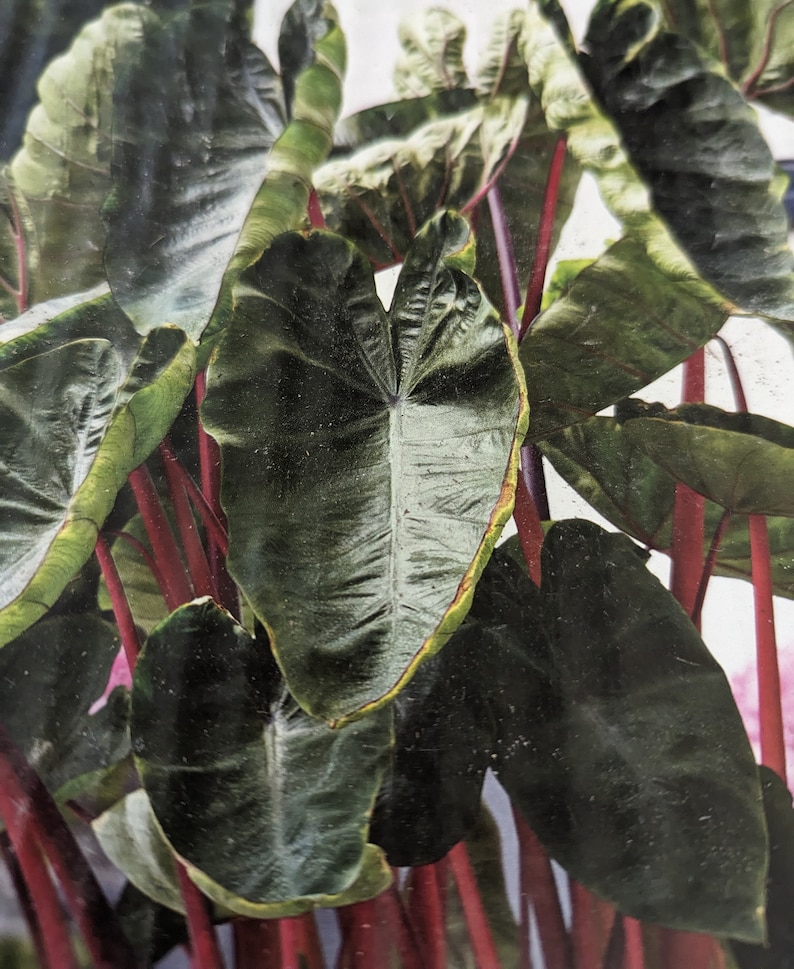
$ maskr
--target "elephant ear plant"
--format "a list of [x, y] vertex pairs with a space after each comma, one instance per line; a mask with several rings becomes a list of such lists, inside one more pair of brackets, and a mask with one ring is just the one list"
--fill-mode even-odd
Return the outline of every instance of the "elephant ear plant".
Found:
[[[789, 794], [771, 597], [794, 597], [794, 429], [749, 412], [732, 352], [718, 332], [731, 316], [749, 345], [769, 326], [794, 337], [794, 266], [781, 199], [786, 186], [759, 131], [754, 103], [794, 115], [794, 5], [728, 0], [599, 0], [580, 50], [555, 0], [531, 0], [497, 19], [473, 75], [462, 60], [466, 28], [452, 12], [432, 8], [403, 26], [393, 102], [338, 120], [346, 47], [336, 12], [321, 0], [295, 0], [278, 36], [280, 74], [250, 39], [251, 12], [243, 0], [153, 0], [106, 5], [35, 0], [42, 17], [0, 15], [8, 49], [36, 50], [38, 26], [57, 16], [61, 49], [33, 81], [21, 70], [1, 128], [9, 142], [0, 190], [0, 847], [30, 938], [4, 941], [11, 964], [49, 969], [146, 969], [180, 946], [193, 969], [785, 969], [793, 966], [794, 815]], [[699, 633], [702, 604], [713, 572], [752, 581], [756, 599], [762, 767], [757, 766], [726, 679]], [[598, 259], [548, 266], [583, 171], [593, 176], [620, 229]], [[545, 460], [613, 527], [552, 518], [544, 482]], [[735, 414], [704, 403], [704, 348], [711, 340], [726, 354], [736, 393]], [[673, 410], [632, 395], [683, 362], [683, 402]], [[514, 816], [495, 824], [481, 798], [488, 770], [509, 796]], [[402, 267], [388, 309], [376, 291], [376, 270]], [[650, 550], [671, 557], [670, 591], [647, 570]], [[516, 859], [502, 871], [500, 840], [517, 837]], [[14, 105], [34, 103], [19, 141]]]

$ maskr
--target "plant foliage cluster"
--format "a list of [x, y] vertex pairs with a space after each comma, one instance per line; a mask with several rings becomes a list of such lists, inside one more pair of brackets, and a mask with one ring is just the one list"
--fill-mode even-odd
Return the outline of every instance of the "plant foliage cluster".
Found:
[[[71, 969], [81, 959], [52, 882], [57, 877], [91, 965], [111, 969], [150, 965], [186, 941], [197, 969], [221, 965], [213, 923], [233, 923], [237, 966], [323, 966], [312, 911], [337, 908], [342, 932], [340, 967], [527, 967], [531, 910], [549, 969], [792, 968], [791, 902], [794, 818], [786, 786], [772, 627], [764, 616], [773, 594], [794, 597], [794, 428], [748, 413], [738, 380], [736, 414], [703, 403], [702, 350], [731, 316], [744, 317], [747, 342], [768, 325], [794, 336], [794, 266], [782, 198], [786, 185], [759, 130], [753, 103], [794, 116], [794, 5], [776, 0], [598, 0], [580, 51], [555, 0], [531, 0], [496, 21], [474, 75], [463, 65], [464, 26], [453, 13], [433, 8], [402, 29], [395, 101], [339, 121], [346, 43], [334, 9], [322, 0], [296, 0], [281, 25], [278, 73], [250, 39], [250, 11], [243, 0], [131, 0], [114, 5], [31, 0], [0, 15], [6, 47], [17, 51], [10, 95], [0, 97], [6, 163], [0, 193], [0, 813], [4, 856], [26, 909], [37, 959], [48, 969]], [[753, 579], [758, 607], [763, 767], [757, 767], [728, 683], [697, 630], [710, 573]], [[595, 261], [565, 264], [546, 281], [548, 259], [584, 171], [592, 173], [621, 233]], [[498, 871], [499, 837], [480, 800], [488, 769], [511, 797], [520, 841], [521, 910], [516, 924]], [[541, 454], [615, 529], [551, 517], [543, 484]], [[78, 849], [74, 833], [87, 824], [126, 883], [112, 907]], [[632, 395], [686, 360], [685, 401], [672, 411]], [[563, 922], [549, 858], [569, 874], [572, 925]], [[672, 556], [672, 592], [647, 571], [647, 549]], [[375, 271], [402, 266], [390, 308], [376, 295]], [[512, 514], [518, 536], [496, 546]]]

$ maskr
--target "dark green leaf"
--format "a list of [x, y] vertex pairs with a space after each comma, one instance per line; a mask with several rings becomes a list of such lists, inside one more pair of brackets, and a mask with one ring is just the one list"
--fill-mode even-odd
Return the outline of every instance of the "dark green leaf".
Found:
[[624, 536], [606, 533], [592, 523], [572, 521], [553, 525], [543, 546], [543, 614], [552, 643], [557, 685], [541, 715], [527, 707], [524, 727], [496, 764], [499, 778], [548, 851], [575, 878], [631, 916], [680, 928], [758, 941], [764, 934], [763, 912], [767, 854], [767, 838], [754, 759], [725, 676], [674, 599], [645, 568], [641, 551]]
[[654, 206], [704, 278], [743, 309], [785, 321], [794, 321], [794, 258], [787, 242], [787, 221], [772, 155], [758, 128], [756, 116], [738, 91], [689, 38], [664, 30], [657, 9], [647, 0], [600, 0], [590, 24], [583, 66], [597, 94], [617, 126], [633, 163], [650, 187]]
[[389, 884], [389, 872], [378, 849], [366, 844], [369, 817], [391, 739], [390, 715], [386, 710], [338, 732], [305, 714], [289, 696], [265, 641], [255, 640], [210, 600], [199, 600], [179, 609], [148, 638], [136, 667], [132, 696], [131, 735], [139, 772], [159, 826], [205, 895], [239, 914], [266, 917], [294, 915], [318, 905], [344, 904], [376, 894]]
[[791, 486], [794, 469], [794, 428], [757, 415], [729, 413], [709, 405], [688, 405], [669, 411], [656, 404], [647, 411], [649, 416], [625, 421], [623, 432], [629, 444], [648, 456], [672, 476], [719, 505], [736, 513], [794, 517], [794, 497]]
[[[395, 746], [373, 816], [372, 839], [386, 850], [391, 864], [401, 866], [434, 863], [470, 832], [478, 815], [483, 779], [500, 743], [508, 743], [517, 709], [543, 707], [543, 691], [549, 682], [543, 671], [543, 630], [539, 628], [538, 592], [520, 567], [497, 549], [479, 581], [470, 615], [439, 654], [428, 661], [395, 700]], [[527, 642], [533, 643], [534, 652], [527, 651]]]
[[115, 90], [113, 138], [113, 192], [106, 209], [109, 223], [106, 265], [113, 293], [142, 333], [169, 321], [198, 339], [216, 307], [227, 268], [237, 248], [240, 233], [262, 183], [270, 150], [286, 125], [281, 84], [263, 54], [238, 38], [230, 0], [214, 0], [188, 9], [181, 3], [174, 10], [140, 17], [140, 41], [127, 52]]
[[[794, 518], [768, 517], [767, 524], [769, 535], [772, 576], [775, 594], [794, 599]], [[717, 574], [750, 580], [752, 576], [751, 569], [751, 554], [747, 522], [744, 517], [734, 517], [730, 523], [721, 543], [716, 570]], [[721, 510], [715, 506], [711, 506], [716, 511], [706, 526], [711, 534], [716, 525], [717, 515]]]
[[724, 65], [729, 75], [736, 84], [746, 90], [746, 95], [774, 109], [792, 114], [794, 110], [794, 8], [784, 0], [755, 0], [751, 4], [741, 0], [668, 0], [661, 6], [668, 26], [707, 50]]
[[[37, 84], [39, 99], [27, 122], [23, 145], [9, 166], [13, 190], [28, 208], [32, 224], [26, 227], [27, 258], [32, 277], [30, 297], [35, 303], [92, 286], [104, 278], [102, 258], [106, 231], [99, 213], [110, 188], [110, 139], [113, 105], [113, 87], [120, 61], [137, 49], [139, 35], [148, 11], [131, 3], [114, 6], [80, 32], [68, 51], [49, 64]], [[9, 276], [8, 267], [3, 267], [4, 275]]]
[[439, 8], [431, 8], [411, 15], [402, 22], [399, 29], [399, 38], [402, 49], [394, 71], [394, 84], [399, 95], [404, 98], [424, 97], [440, 90], [465, 89], [469, 83], [463, 60], [463, 49], [466, 37], [466, 27], [463, 21], [450, 11]]
[[129, 472], [140, 464], [160, 440], [181, 407], [194, 379], [195, 350], [177, 328], [161, 328], [142, 340], [109, 297], [99, 297], [60, 314], [49, 323], [0, 347], [0, 463], [5, 479], [0, 501], [0, 643], [5, 644], [43, 615], [93, 551], [98, 532]]
[[128, 881], [116, 905], [116, 913], [125, 934], [133, 948], [140, 965], [145, 966], [154, 965], [178, 945], [183, 945], [189, 942], [186, 923], [183, 917], [172, 910], [153, 901]]
[[654, 380], [688, 357], [718, 331], [728, 315], [719, 304], [703, 300], [699, 283], [662, 269], [636, 240], [625, 237], [574, 279], [569, 289], [538, 318], [521, 346], [521, 359], [526, 371], [532, 414], [530, 437], [538, 441], [592, 415]]
[[52, 793], [62, 799], [74, 798], [92, 779], [125, 758], [129, 751], [127, 732], [127, 702], [122, 690], [114, 693], [109, 704], [97, 713], [89, 716], [89, 710], [104, 691], [113, 662], [120, 645], [116, 628], [92, 615], [51, 618], [37, 624], [0, 651], [0, 708], [4, 725]]
[[295, 697], [307, 711], [332, 721], [358, 716], [389, 699], [409, 679], [421, 661], [441, 647], [468, 610], [474, 585], [511, 509], [518, 447], [526, 419], [511, 339], [470, 275], [474, 243], [464, 219], [444, 212], [421, 232], [404, 265], [390, 313], [382, 309], [366, 258], [347, 241], [326, 233], [282, 236], [248, 277], [249, 289], [212, 367], [203, 418], [210, 432], [220, 441], [223, 458], [222, 498], [230, 523], [230, 569], [274, 639], [274, 648]]
[[791, 969], [794, 964], [794, 928], [791, 917], [791, 902], [794, 895], [794, 814], [791, 794], [782, 780], [771, 770], [762, 766], [760, 770], [764, 800], [764, 806], [770, 840], [770, 862], [767, 886], [767, 915], [768, 937], [766, 946], [756, 946], [735, 942], [730, 945], [739, 969]]

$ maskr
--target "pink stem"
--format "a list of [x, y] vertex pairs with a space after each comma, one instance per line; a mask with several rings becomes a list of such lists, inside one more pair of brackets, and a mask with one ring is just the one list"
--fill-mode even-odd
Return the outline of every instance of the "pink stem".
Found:
[[64, 912], [44, 858], [24, 815], [20, 816], [17, 804], [10, 805], [0, 792], [0, 814], [6, 827], [8, 841], [3, 839], [2, 852], [20, 903], [38, 959], [44, 969], [78, 969]]
[[520, 300], [520, 290], [513, 244], [498, 186], [494, 185], [488, 192], [487, 197], [499, 265], [504, 303], [509, 325], [517, 339], [519, 331], [518, 311]]
[[182, 476], [178, 470], [181, 466], [167, 438], [160, 443], [159, 450], [165, 473], [168, 489], [182, 544], [187, 559], [190, 576], [196, 596], [211, 596], [217, 600], [219, 596], [195, 523]]
[[192, 969], [223, 969], [224, 965], [218, 944], [217, 936], [210, 919], [208, 901], [189, 877], [184, 865], [177, 861], [177, 871], [181, 895], [185, 906], [192, 959]]
[[439, 882], [439, 871], [437, 865], [422, 865], [411, 870], [411, 878], [410, 915], [418, 936], [427, 969], [446, 969], [447, 957], [445, 915]]
[[785, 781], [787, 777], [785, 739], [781, 697], [781, 689], [776, 639], [768, 530], [765, 516], [751, 515], [748, 522], [750, 539], [752, 579], [754, 593], [761, 746], [761, 758], [763, 763], [774, 771]]
[[570, 887], [572, 910], [572, 925], [571, 936], [573, 945], [574, 963], [577, 969], [589, 969], [600, 965], [599, 956], [599, 948], [595, 931], [593, 898], [586, 888], [579, 883], [571, 879], [569, 883]]
[[702, 610], [709, 582], [712, 575], [723, 537], [731, 519], [731, 509], [725, 509], [722, 514], [715, 529], [699, 582], [691, 616], [692, 622], [700, 630]]
[[311, 226], [315, 229], [326, 229], [326, 223], [319, 201], [316, 191], [312, 186], [309, 197], [308, 206], [308, 213]]
[[95, 551], [106, 585], [130, 672], [134, 671], [140, 649], [140, 639], [118, 571], [106, 540], [100, 532], [98, 536]]
[[458, 891], [477, 969], [499, 969], [500, 964], [496, 947], [486, 915], [466, 846], [464, 842], [460, 842], [446, 855]]
[[280, 965], [279, 924], [277, 920], [257, 920], [248, 918], [236, 920], [233, 924], [234, 956], [234, 965], [236, 969], [269, 969]]
[[540, 310], [549, 256], [560, 183], [567, 147], [567, 139], [563, 135], [556, 143], [546, 183], [536, 244], [529, 280], [519, 335], [519, 341], [525, 335]]
[[423, 961], [412, 926], [409, 921], [397, 888], [393, 883], [388, 890], [380, 895], [375, 900], [377, 906], [382, 914], [380, 921], [388, 927], [392, 939], [392, 943], [399, 953], [401, 969], [429, 969], [428, 964]]
[[625, 952], [624, 969], [645, 969], [645, 962], [641, 923], [630, 917], [624, 915]]
[[168, 609], [172, 611], [193, 598], [193, 592], [169, 524], [150, 474], [143, 463], [129, 475], [129, 480], [141, 514], [155, 559], [161, 569], [165, 583], [162, 590]]

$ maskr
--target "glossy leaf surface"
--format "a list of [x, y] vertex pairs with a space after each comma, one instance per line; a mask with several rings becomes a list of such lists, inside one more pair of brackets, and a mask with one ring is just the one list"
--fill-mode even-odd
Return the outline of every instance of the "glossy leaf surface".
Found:
[[794, 8], [784, 0], [758, 0], [752, 4], [737, 0], [667, 0], [661, 8], [667, 25], [706, 49], [725, 66], [727, 72], [748, 97], [790, 115], [794, 112]]
[[252, 291], [242, 300], [228, 337], [212, 365], [203, 420], [221, 445], [224, 473], [221, 497], [230, 522], [230, 568], [258, 615], [272, 633], [275, 653], [295, 697], [307, 711], [332, 721], [354, 717], [387, 700], [407, 681], [421, 661], [441, 647], [468, 610], [475, 582], [512, 507], [518, 445], [527, 421], [509, 335], [467, 271], [475, 256], [468, 226], [460, 217], [443, 213], [423, 230], [405, 262], [390, 312], [381, 307], [366, 258], [348, 242], [325, 233], [282, 236], [247, 278]]
[[[165, 323], [177, 324], [197, 340], [217, 312], [222, 323], [230, 307], [231, 287], [254, 247], [253, 259], [273, 236], [301, 224], [308, 198], [310, 171], [330, 148], [330, 132], [339, 103], [340, 65], [330, 56], [304, 73], [304, 91], [299, 83], [288, 129], [281, 82], [264, 55], [240, 36], [240, 29], [231, 0], [216, 0], [190, 9], [167, 10], [147, 19], [140, 46], [129, 55], [124, 81], [115, 92], [113, 193], [108, 205], [109, 231], [106, 262], [113, 293], [142, 333]], [[338, 56], [341, 40], [334, 25], [328, 51]]]
[[601, 0], [591, 20], [586, 40], [589, 53], [581, 61], [597, 95], [619, 129], [631, 159], [650, 187], [655, 207], [704, 278], [741, 308], [785, 321], [794, 319], [794, 258], [787, 242], [787, 223], [772, 155], [758, 128], [755, 114], [732, 84], [687, 37], [665, 31], [655, 6], [647, 0]]
[[369, 817], [391, 739], [390, 715], [385, 711], [338, 732], [303, 713], [287, 692], [266, 641], [255, 640], [210, 600], [199, 600], [177, 610], [149, 636], [136, 668], [132, 694], [131, 735], [138, 769], [157, 821], [171, 846], [187, 865], [192, 878], [209, 897], [237, 913], [261, 917], [292, 916], [318, 905], [345, 904], [376, 893], [387, 886], [391, 877], [379, 851], [366, 843]]
[[94, 715], [88, 715], [92, 704], [104, 691], [113, 662], [120, 645], [116, 627], [92, 615], [53, 617], [37, 624], [0, 652], [0, 707], [3, 723], [51, 792], [61, 799], [73, 798], [102, 773], [125, 758], [129, 752], [127, 732], [127, 702], [123, 691], [114, 692], [108, 705]]
[[154, 448], [178, 412], [193, 382], [194, 349], [176, 328], [162, 328], [142, 341], [109, 297], [100, 297], [60, 314], [48, 324], [0, 347], [1, 460], [6, 480], [0, 499], [0, 642], [5, 643], [42, 616], [93, 551], [98, 532], [127, 476]]
[[10, 163], [12, 186], [32, 218], [26, 233], [28, 269], [32, 271], [30, 300], [38, 302], [92, 286], [104, 278], [102, 255], [106, 234], [100, 211], [110, 188], [110, 138], [113, 110], [113, 90], [119, 63], [128, 51], [137, 49], [138, 40], [147, 12], [139, 5], [128, 3], [111, 7], [79, 33], [69, 49], [46, 68], [37, 85], [39, 100], [28, 119], [22, 146]]
[[653, 381], [689, 356], [719, 330], [728, 315], [719, 304], [704, 300], [699, 285], [664, 269], [651, 260], [643, 246], [632, 238], [624, 238], [575, 278], [569, 289], [536, 320], [521, 346], [521, 359], [526, 371], [532, 417], [530, 438], [538, 441], [593, 414]]
[[498, 777], [551, 855], [579, 881], [632, 916], [676, 927], [759, 941], [762, 937], [767, 841], [754, 759], [725, 676], [674, 599], [645, 568], [641, 552], [625, 536], [608, 534], [590, 522], [573, 521], [554, 524], [544, 541], [542, 565], [543, 616], [551, 644], [557, 686], [541, 719], [525, 710], [526, 725], [497, 761]]
[[651, 458], [671, 475], [724, 508], [742, 514], [794, 516], [794, 499], [791, 492], [791, 482], [794, 471], [794, 429], [775, 421], [752, 414], [734, 414], [706, 405], [684, 405], [671, 412], [655, 404], [647, 410], [648, 416], [626, 421], [623, 431], [629, 442]]

